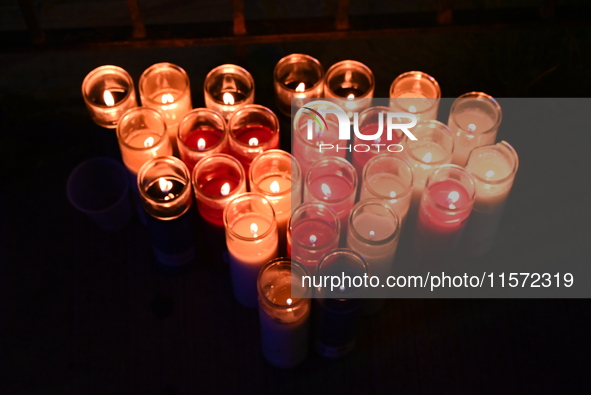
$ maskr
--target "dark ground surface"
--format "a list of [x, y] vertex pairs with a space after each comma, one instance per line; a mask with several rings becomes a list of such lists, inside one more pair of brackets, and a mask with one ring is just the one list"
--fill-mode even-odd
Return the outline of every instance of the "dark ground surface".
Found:
[[[260, 351], [257, 313], [239, 306], [233, 297], [227, 268], [220, 261], [208, 259], [205, 243], [199, 242], [204, 257], [188, 275], [170, 275], [157, 270], [145, 229], [136, 219], [119, 234], [103, 233], [67, 203], [64, 181], [78, 162], [95, 155], [118, 157], [115, 135], [92, 124], [79, 93], [82, 80], [93, 67], [114, 63], [128, 70], [137, 83], [141, 72], [155, 62], [168, 61], [185, 67], [191, 79], [194, 107], [203, 106], [202, 83], [208, 71], [221, 63], [237, 63], [250, 70], [256, 81], [256, 102], [273, 108], [272, 69], [279, 58], [294, 51], [316, 56], [326, 68], [344, 58], [365, 62], [376, 75], [376, 97], [387, 97], [390, 82], [401, 72], [420, 69], [438, 78], [444, 97], [454, 97], [475, 89], [499, 97], [587, 97], [591, 88], [591, 33], [589, 29], [558, 30], [512, 31], [473, 35], [408, 36], [371, 40], [314, 42], [251, 46], [246, 48], [216, 47], [0, 55], [0, 113], [2, 140], [2, 234], [0, 286], [2, 393], [149, 394], [241, 393], [524, 393], [589, 392], [591, 313], [589, 300], [389, 300], [383, 312], [363, 320], [356, 349], [342, 360], [326, 360], [311, 352], [307, 361], [293, 370], [279, 370], [267, 364]], [[570, 175], [563, 207], [545, 207], [559, 218], [572, 216], [572, 221], [591, 222], [588, 187], [589, 159], [569, 163], [570, 153], [561, 153], [562, 169]], [[552, 222], [532, 222], [559, 268], [563, 256], [591, 261], [588, 246], [590, 231], [585, 227], [575, 247], [551, 243], [553, 237], [570, 229], [552, 227]], [[534, 202], [538, 193], [521, 186], [517, 181], [500, 234], [513, 235], [512, 215], [521, 209], [519, 194], [529, 194]], [[583, 155], [591, 139], [587, 130], [557, 131], [556, 140], [567, 132]], [[538, 149], [540, 161], [551, 160], [555, 154]], [[513, 248], [507, 237], [501, 237], [499, 250]], [[282, 147], [288, 148], [289, 133], [282, 133]], [[533, 251], [517, 251], [525, 256], [539, 256]], [[287, 120], [282, 118], [282, 130], [289, 131]], [[531, 136], [547, 142], [553, 136]], [[502, 130], [500, 137], [510, 136], [511, 131]], [[529, 147], [521, 147], [525, 158]]]

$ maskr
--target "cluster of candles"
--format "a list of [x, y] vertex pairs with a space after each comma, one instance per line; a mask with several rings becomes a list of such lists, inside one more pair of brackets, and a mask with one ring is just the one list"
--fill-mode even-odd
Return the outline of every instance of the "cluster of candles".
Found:
[[[116, 66], [102, 66], [90, 72], [82, 84], [83, 97], [95, 123], [116, 130], [123, 160], [133, 178], [140, 217], [148, 227], [156, 258], [164, 265], [182, 266], [196, 259], [191, 211], [196, 206], [209, 237], [224, 234], [234, 293], [241, 305], [259, 308], [264, 356], [275, 365], [289, 368], [306, 358], [312, 295], [316, 312], [316, 348], [323, 356], [342, 356], [353, 348], [357, 321], [362, 309], [371, 310], [371, 303], [362, 304], [355, 288], [340, 287], [337, 294], [329, 294], [323, 289], [302, 286], [301, 278], [307, 275], [339, 274], [380, 276], [383, 281], [394, 269], [394, 258], [402, 229], [412, 228], [420, 262], [429, 262], [454, 251], [462, 239], [470, 255], [480, 255], [489, 251], [518, 166], [517, 154], [507, 142], [494, 143], [501, 120], [501, 108], [492, 96], [479, 92], [466, 93], [453, 103], [447, 125], [436, 120], [441, 92], [436, 79], [417, 70], [400, 75], [391, 83], [389, 107], [372, 107], [374, 75], [366, 65], [350, 60], [337, 63], [325, 73], [319, 61], [305, 54], [291, 54], [278, 62], [273, 73], [278, 110], [287, 115], [311, 98], [329, 97], [356, 120], [360, 134], [371, 136], [389, 111], [414, 113], [419, 121], [412, 129], [416, 141], [400, 132], [388, 141], [404, 148], [395, 152], [379, 151], [380, 138], [365, 151], [348, 150], [338, 138], [338, 122], [327, 115], [325, 128], [317, 127], [313, 136], [307, 136], [308, 123], [297, 113], [293, 120], [292, 154], [279, 149], [279, 120], [269, 108], [254, 104], [254, 80], [248, 71], [236, 65], [222, 65], [209, 72], [204, 83], [205, 108], [192, 109], [188, 75], [182, 68], [165, 62], [154, 65], [143, 72], [138, 86], [142, 105], [138, 107], [133, 82], [126, 71]], [[330, 144], [344, 149], [321, 153], [319, 144]]]

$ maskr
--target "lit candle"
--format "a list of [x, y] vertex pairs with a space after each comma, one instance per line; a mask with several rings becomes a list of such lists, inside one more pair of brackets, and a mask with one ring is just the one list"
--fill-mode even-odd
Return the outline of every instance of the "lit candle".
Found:
[[373, 72], [365, 65], [359, 62], [351, 60], [346, 60], [337, 63], [330, 67], [325, 76], [324, 85], [324, 97], [340, 99], [337, 102], [348, 114], [351, 119], [354, 112], [360, 112], [369, 106], [373, 97], [375, 82]]
[[322, 257], [327, 253], [338, 248], [340, 233], [340, 224], [338, 218], [331, 209], [321, 203], [312, 203], [308, 202], [301, 205], [294, 211], [289, 221], [287, 236], [288, 255], [305, 266], [308, 272], [312, 275], [316, 274], [316, 269]]
[[[385, 132], [381, 137], [374, 140], [368, 141], [359, 139], [356, 134], [354, 138], [354, 143], [357, 148], [362, 144], [367, 145], [367, 150], [364, 148], [358, 150], [354, 149], [352, 155], [352, 162], [360, 176], [363, 172], [363, 169], [366, 163], [372, 158], [381, 153], [386, 153], [396, 151], [397, 147], [389, 148], [393, 151], [388, 151], [387, 146], [400, 143], [404, 137], [404, 133], [400, 129], [395, 129], [392, 134], [392, 138], [387, 141]], [[378, 130], [384, 130], [386, 123], [386, 114], [392, 111], [388, 108], [379, 106], [377, 107], [370, 107], [359, 114], [358, 130], [361, 134], [366, 136], [375, 135]], [[401, 151], [403, 147], [399, 147]]]
[[394, 111], [401, 112], [407, 112], [415, 114], [419, 121], [437, 120], [438, 107], [441, 96], [441, 91], [438, 83], [433, 77], [425, 73], [418, 71], [411, 71], [399, 75], [392, 83], [390, 89], [390, 106]]
[[453, 163], [461, 166], [465, 165], [471, 150], [479, 146], [494, 144], [502, 117], [502, 111], [500, 106], [496, 100], [491, 96], [481, 92], [471, 92], [463, 95], [456, 99], [452, 105], [449, 118], [448, 124], [454, 136], [454, 148]]
[[206, 107], [220, 113], [225, 119], [229, 119], [232, 114], [245, 105], [254, 103], [254, 95], [255, 91], [254, 80], [250, 73], [240, 66], [229, 64], [225, 64], [217, 67], [210, 71], [205, 79], [204, 88], [204, 95]]
[[189, 78], [185, 70], [178, 66], [170, 63], [159, 63], [153, 65], [144, 71], [140, 78], [139, 87], [141, 101], [143, 106], [155, 109], [161, 113], [166, 124], [169, 136], [173, 149], [177, 150], [176, 139], [178, 125], [185, 114], [190, 111], [192, 107]]
[[407, 162], [401, 158], [388, 154], [381, 154], [369, 160], [363, 171], [362, 184], [359, 201], [374, 198], [384, 199], [399, 217], [401, 224], [405, 221], [411, 202], [413, 179], [413, 173], [411, 168]]
[[189, 112], [184, 116], [179, 125], [177, 138], [180, 156], [191, 172], [196, 164], [205, 157], [217, 153], [224, 153], [227, 148], [227, 127], [224, 119], [218, 112], [204, 108], [198, 108]]
[[110, 65], [101, 66], [91, 71], [85, 78], [82, 84], [82, 94], [89, 112], [94, 122], [102, 127], [109, 128], [116, 128], [119, 120], [126, 111], [137, 106], [136, 96], [133, 81], [127, 72], [123, 69], [119, 67]]
[[266, 264], [260, 271], [257, 282], [259, 298], [259, 314], [261, 329], [261, 341], [263, 354], [268, 361], [275, 366], [285, 368], [296, 366], [304, 360], [307, 354], [308, 347], [310, 304], [310, 286], [302, 287], [302, 277], [308, 275], [305, 269], [296, 262], [285, 258], [277, 258]]
[[429, 175], [440, 166], [451, 162], [453, 152], [454, 148], [453, 137], [446, 125], [438, 121], [421, 121], [412, 130], [412, 132], [418, 140], [411, 140], [406, 136], [403, 142], [404, 152], [406, 157], [413, 170], [413, 206], [417, 207], [422, 193]]
[[274, 83], [277, 106], [282, 113], [291, 117], [291, 111], [292, 99], [294, 99], [294, 105], [298, 108], [302, 106], [305, 98], [317, 98], [322, 97], [323, 91], [323, 83], [324, 71], [319, 61], [309, 55], [299, 54], [291, 54], [281, 59], [274, 68]]
[[137, 184], [142, 198], [145, 211], [149, 214], [147, 224], [155, 256], [160, 263], [169, 266], [180, 266], [190, 263], [195, 257], [194, 242], [195, 238], [193, 221], [188, 213], [192, 203], [189, 171], [183, 162], [172, 156], [152, 158], [139, 169]]
[[260, 269], [270, 260], [277, 257], [278, 243], [277, 226], [272, 206], [264, 196], [256, 193], [245, 193], [238, 196], [227, 205], [224, 211], [224, 222], [226, 233], [226, 242], [229, 253], [230, 268], [234, 294], [238, 301], [246, 307], [257, 307], [257, 279]]
[[229, 152], [241, 162], [244, 167], [247, 174], [251, 163], [255, 157], [267, 150], [279, 148], [279, 122], [276, 115], [268, 108], [258, 105], [251, 104], [244, 106], [233, 114], [230, 119], [228, 124], [229, 134]]
[[473, 177], [461, 167], [447, 164], [441, 166], [429, 176], [426, 187], [423, 192], [420, 204], [415, 239], [423, 263], [431, 264], [437, 262], [442, 263], [456, 247], [473, 207], [475, 190]]
[[301, 188], [301, 176], [298, 162], [295, 158], [285, 151], [279, 150], [269, 150], [256, 157], [251, 164], [249, 173], [250, 187], [252, 192], [260, 193], [266, 197], [273, 206], [278, 227], [279, 237], [279, 249], [282, 254], [285, 252], [287, 223], [294, 208], [298, 206], [301, 202], [302, 189]]
[[[342, 357], [353, 350], [357, 335], [357, 331], [363, 300], [358, 298], [363, 295], [364, 289], [355, 287], [345, 281], [331, 290], [331, 285], [316, 288], [319, 298], [314, 300], [317, 304], [315, 321], [316, 325], [315, 335], [317, 351], [325, 357], [334, 358]], [[349, 249], [337, 249], [325, 255], [317, 267], [317, 276], [332, 276], [340, 278], [345, 275], [350, 277], [370, 275], [367, 263], [361, 255]]]
[[308, 172], [305, 183], [304, 202], [318, 202], [323, 203], [335, 212], [340, 221], [341, 227], [341, 238], [344, 242], [346, 235], [348, 218], [355, 201], [357, 189], [357, 182], [358, 178], [355, 169], [347, 160], [337, 157], [327, 157], [314, 163]]
[[489, 145], [475, 148], [471, 153], [466, 166], [466, 170], [471, 173], [475, 180], [476, 194], [473, 210], [468, 223], [463, 241], [464, 249], [467, 255], [476, 256], [482, 255], [489, 251], [494, 241], [500, 222], [507, 198], [510, 192], [519, 164], [518, 155], [511, 145], [503, 141], [494, 145]]

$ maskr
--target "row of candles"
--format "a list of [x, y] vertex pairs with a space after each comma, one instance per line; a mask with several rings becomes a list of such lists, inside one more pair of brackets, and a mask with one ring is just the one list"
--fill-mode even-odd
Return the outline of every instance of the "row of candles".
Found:
[[[394, 258], [402, 227], [415, 226], [415, 241], [424, 263], [454, 251], [464, 232], [467, 247], [474, 256], [489, 250], [519, 164], [515, 150], [505, 141], [495, 144], [502, 109], [491, 96], [475, 91], [454, 101], [447, 126], [436, 120], [441, 91], [435, 79], [422, 72], [406, 72], [393, 81], [388, 107], [372, 107], [374, 79], [370, 69], [356, 61], [343, 61], [332, 66], [325, 75], [319, 61], [307, 55], [295, 54], [283, 58], [276, 66], [274, 76], [278, 109], [289, 116], [293, 99], [296, 109], [311, 99], [324, 96], [340, 104], [352, 118], [355, 113], [359, 134], [372, 135], [389, 111], [413, 112], [419, 121], [412, 131], [417, 140], [411, 140], [400, 131], [387, 142], [402, 147], [394, 152], [377, 138], [368, 146], [356, 136], [353, 147], [338, 138], [338, 123], [328, 115], [326, 129], [317, 127], [311, 139], [307, 138], [308, 120], [298, 111], [293, 119], [293, 155], [279, 149], [279, 121], [270, 109], [254, 104], [254, 81], [247, 71], [235, 65], [222, 65], [209, 72], [204, 85], [206, 108], [191, 109], [188, 75], [180, 67], [167, 63], [155, 64], [142, 74], [139, 85], [142, 107], [137, 107], [133, 82], [125, 71], [115, 66], [101, 66], [88, 74], [81, 89], [92, 117], [98, 125], [116, 129], [123, 160], [138, 187], [136, 192], [157, 259], [165, 265], [183, 265], [195, 259], [194, 241], [190, 238], [192, 197], [210, 235], [225, 234], [235, 297], [246, 306], [259, 307], [264, 355], [276, 366], [294, 366], [306, 355], [311, 290], [301, 289], [297, 298], [292, 281], [305, 275], [330, 273], [337, 267], [348, 272], [381, 276], [382, 281], [394, 270]], [[362, 307], [352, 289], [344, 288], [340, 296], [317, 294], [318, 327], [315, 345], [324, 356], [339, 356], [349, 351], [355, 340], [355, 323]], [[317, 148], [323, 144], [337, 149], [322, 152]]]

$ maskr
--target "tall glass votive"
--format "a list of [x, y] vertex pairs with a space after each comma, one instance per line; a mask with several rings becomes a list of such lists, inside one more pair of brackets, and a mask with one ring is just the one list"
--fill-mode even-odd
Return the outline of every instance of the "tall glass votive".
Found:
[[174, 150], [177, 150], [176, 139], [178, 125], [184, 115], [192, 109], [190, 86], [189, 78], [185, 70], [178, 66], [170, 63], [158, 63], [151, 66], [142, 73], [139, 82], [139, 89], [142, 106], [152, 108], [160, 112], [166, 124], [170, 140]]
[[225, 64], [217, 67], [210, 71], [205, 79], [204, 86], [204, 97], [206, 107], [220, 113], [227, 120], [236, 111], [246, 105], [254, 103], [255, 84], [252, 75], [246, 70], [239, 66], [231, 64]]
[[82, 85], [82, 93], [85, 103], [93, 121], [99, 126], [112, 129], [116, 128], [119, 120], [124, 113], [129, 109], [137, 106], [136, 94], [133, 81], [129, 74], [123, 69], [117, 66], [111, 65], [105, 65], [92, 70], [84, 79]]
[[458, 244], [473, 207], [475, 196], [475, 185], [473, 177], [464, 169], [456, 165], [447, 164], [441, 166], [430, 175], [422, 195], [419, 210], [415, 238], [415, 242], [419, 255], [419, 259], [424, 268], [441, 268], [440, 264], [445, 264], [455, 250]]
[[177, 139], [180, 156], [191, 172], [196, 164], [205, 157], [213, 154], [226, 152], [228, 136], [226, 123], [223, 117], [218, 113], [212, 110], [205, 108], [197, 108], [189, 112], [184, 116], [179, 125]]
[[308, 55], [302, 54], [291, 54], [281, 59], [276, 65], [274, 71], [274, 84], [277, 108], [285, 115], [291, 116], [292, 98], [296, 107], [301, 107], [304, 102], [302, 99], [311, 98], [320, 98], [323, 94], [323, 83], [324, 71], [322, 66], [318, 60]]
[[346, 238], [348, 219], [351, 210], [355, 202], [358, 178], [355, 168], [345, 159], [337, 157], [327, 157], [314, 163], [308, 172], [305, 179], [304, 202], [319, 202], [324, 204], [334, 211], [340, 222], [341, 226], [341, 241], [344, 242]]
[[412, 130], [412, 132], [418, 140], [410, 140], [406, 135], [403, 143], [405, 156], [413, 170], [413, 206], [417, 206], [429, 175], [441, 165], [451, 163], [454, 147], [454, 140], [450, 130], [446, 125], [438, 121], [423, 121], [418, 123]]
[[227, 205], [224, 211], [224, 222], [226, 234], [226, 242], [229, 253], [230, 268], [233, 288], [236, 299], [246, 307], [257, 307], [257, 278], [262, 267], [272, 259], [277, 257], [278, 249], [278, 242], [277, 225], [272, 205], [263, 195], [255, 193], [245, 193], [238, 196]]
[[418, 121], [436, 120], [437, 116], [439, 103], [441, 96], [441, 91], [438, 83], [432, 76], [420, 71], [409, 71], [398, 76], [392, 83], [390, 89], [390, 107], [397, 112], [407, 112], [416, 114]]
[[473, 149], [469, 157], [466, 169], [474, 178], [476, 190], [474, 206], [468, 222], [463, 240], [463, 249], [465, 254], [469, 256], [481, 256], [488, 252], [492, 246], [501, 220], [506, 201], [511, 190], [519, 164], [518, 154], [509, 143], [503, 141], [494, 145], [481, 146]]
[[[366, 163], [373, 157], [382, 153], [402, 153], [403, 147], [399, 144], [403, 139], [405, 135], [400, 129], [394, 129], [390, 140], [387, 139], [386, 132], [379, 137], [373, 140], [361, 140], [355, 132], [354, 147], [352, 154], [352, 162], [360, 176], [363, 173], [363, 169]], [[386, 126], [386, 114], [392, 110], [387, 107], [379, 107], [371, 107], [366, 109], [360, 113], [358, 123], [354, 123], [354, 127], [359, 134], [366, 136], [375, 136], [378, 131], [383, 131]]]
[[194, 222], [188, 212], [192, 203], [190, 175], [187, 168], [181, 160], [171, 156], [152, 158], [140, 168], [137, 181], [144, 208], [148, 215], [147, 225], [154, 253], [159, 262], [167, 266], [182, 266], [191, 262], [195, 257], [195, 233]]
[[403, 158], [387, 154], [381, 154], [370, 159], [365, 166], [363, 171], [362, 184], [360, 195], [360, 201], [367, 199], [374, 198], [384, 199], [390, 206], [398, 216], [402, 225], [406, 218], [411, 203], [413, 182], [413, 173], [409, 164]]
[[294, 157], [287, 152], [274, 149], [265, 152], [256, 157], [251, 164], [249, 172], [250, 190], [265, 196], [273, 206], [278, 227], [279, 239], [279, 250], [281, 254], [285, 254], [286, 250], [286, 238], [287, 224], [293, 210], [301, 203], [302, 195], [302, 182], [300, 170], [298, 162]]
[[295, 209], [289, 221], [287, 235], [288, 255], [299, 262], [306, 267], [307, 271], [312, 275], [316, 274], [316, 269], [321, 259], [325, 254], [338, 248], [340, 235], [340, 223], [338, 218], [331, 209], [322, 203], [308, 202], [301, 205]]
[[352, 60], [345, 60], [332, 65], [326, 73], [324, 81], [324, 96], [328, 98], [335, 98], [343, 110], [347, 111], [350, 118], [352, 118], [354, 112], [360, 112], [364, 109], [370, 106], [374, 93], [375, 81], [373, 73], [365, 64]]
[[[353, 350], [357, 336], [357, 330], [363, 304], [363, 300], [359, 299], [365, 292], [364, 288], [355, 286], [354, 281], [348, 282], [346, 280], [332, 288], [330, 284], [324, 287], [319, 287], [315, 289], [318, 299], [315, 299], [316, 307], [316, 324], [315, 337], [316, 349], [320, 355], [331, 358], [336, 358], [344, 356]], [[340, 279], [346, 276], [361, 278], [365, 275], [370, 276], [368, 264], [362, 256], [356, 252], [348, 249], [337, 249], [325, 255], [319, 264], [316, 272], [318, 276], [333, 276]]]
[[309, 332], [310, 300], [311, 289], [309, 285], [303, 285], [302, 278], [308, 275], [306, 269], [297, 262], [286, 258], [276, 258], [267, 263], [260, 271], [257, 281], [262, 350], [265, 357], [272, 365], [282, 368], [289, 368], [300, 364], [307, 356]]
[[255, 157], [267, 150], [279, 148], [279, 122], [277, 116], [269, 109], [263, 106], [251, 104], [242, 107], [231, 116], [228, 126], [229, 134], [229, 152], [241, 162], [244, 167], [247, 174], [251, 163]]
[[453, 163], [461, 166], [465, 165], [471, 150], [479, 146], [494, 144], [502, 118], [502, 111], [500, 106], [496, 100], [491, 96], [485, 93], [479, 92], [469, 92], [456, 99], [452, 105], [449, 116], [448, 125], [454, 136], [454, 147]]

